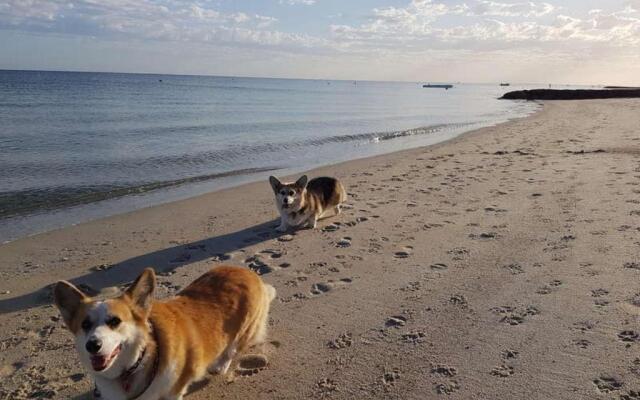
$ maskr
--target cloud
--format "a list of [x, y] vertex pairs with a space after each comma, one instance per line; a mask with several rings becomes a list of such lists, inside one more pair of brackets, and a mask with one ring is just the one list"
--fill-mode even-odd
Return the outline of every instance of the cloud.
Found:
[[536, 3], [532, 2], [514, 3], [503, 3], [485, 0], [480, 0], [470, 7], [470, 11], [469, 15], [488, 16], [513, 17], [539, 17], [550, 14], [555, 11], [556, 8], [552, 5], [548, 3]]
[[58, 16], [65, 11], [73, 9], [73, 4], [58, 1], [42, 0], [6, 0], [0, 3], [0, 19], [5, 21], [13, 25], [18, 25], [22, 23], [29, 23], [38, 24], [49, 21], [53, 21]]
[[479, 51], [491, 51], [509, 48], [534, 49], [553, 49], [560, 50], [574, 46], [593, 45], [605, 45], [609, 47], [632, 47], [640, 45], [640, 13], [630, 6], [620, 12], [605, 12], [601, 10], [593, 10], [582, 18], [558, 14], [559, 9], [548, 3], [541, 2], [503, 3], [485, 0], [480, 0], [453, 5], [436, 2], [432, 0], [414, 0], [405, 7], [391, 7], [373, 10], [368, 20], [360, 25], [331, 25], [331, 31], [335, 40], [351, 51], [370, 51], [375, 48], [398, 52], [419, 52], [429, 49], [463, 49]]
[[90, 36], [115, 39], [146, 39], [206, 43], [273, 46], [306, 47], [320, 44], [322, 40], [303, 34], [281, 32], [272, 28], [278, 21], [273, 17], [242, 12], [224, 13], [212, 8], [208, 3], [200, 1], [158, 0], [7, 0], [0, 4], [0, 28], [5, 28]]

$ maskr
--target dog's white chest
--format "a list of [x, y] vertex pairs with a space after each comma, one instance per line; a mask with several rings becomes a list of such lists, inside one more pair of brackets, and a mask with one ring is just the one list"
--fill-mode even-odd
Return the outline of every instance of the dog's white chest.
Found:
[[96, 386], [100, 394], [99, 400], [127, 400], [128, 398], [127, 393], [123, 389], [119, 382], [114, 380], [106, 379], [99, 377], [95, 377], [96, 381]]

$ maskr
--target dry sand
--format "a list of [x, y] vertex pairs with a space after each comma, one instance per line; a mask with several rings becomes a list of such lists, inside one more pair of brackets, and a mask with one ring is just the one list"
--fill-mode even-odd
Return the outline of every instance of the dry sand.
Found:
[[313, 171], [310, 175], [330, 174], [343, 179], [350, 194], [349, 207], [341, 216], [321, 222], [318, 229], [278, 237], [274, 231], [276, 213], [268, 182], [260, 182], [23, 239], [0, 247], [0, 388], [0, 399], [43, 398], [84, 399], [91, 383], [79, 364], [71, 341], [44, 287], [58, 279], [73, 279], [109, 296], [151, 264], [160, 271], [158, 296], [167, 296], [222, 261], [257, 268], [278, 289], [270, 323], [270, 341], [262, 350], [270, 360], [267, 368], [250, 376], [212, 377], [186, 399], [289, 399], [312, 398], [347, 399], [383, 398], [408, 399], [640, 399], [640, 328], [637, 317], [640, 301], [640, 100], [600, 100], [548, 103], [534, 116], [472, 133], [442, 145], [349, 162]]

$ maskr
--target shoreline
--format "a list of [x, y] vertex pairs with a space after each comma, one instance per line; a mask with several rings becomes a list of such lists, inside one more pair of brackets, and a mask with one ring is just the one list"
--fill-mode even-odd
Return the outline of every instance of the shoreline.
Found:
[[638, 255], [639, 246], [640, 140], [637, 136], [640, 100], [588, 100], [545, 103], [534, 115], [466, 133], [436, 145], [354, 160], [314, 169], [313, 175], [334, 175], [343, 181], [350, 197], [342, 215], [319, 222], [318, 229], [280, 234], [274, 231], [277, 214], [268, 182], [256, 182], [24, 238], [0, 246], [0, 381], [0, 399], [26, 399], [45, 392], [52, 398], [86, 399], [92, 384], [77, 360], [71, 340], [50, 300], [47, 286], [59, 279], [68, 279], [99, 295], [114, 296], [144, 268], [153, 265], [158, 273], [158, 298], [173, 295], [203, 272], [222, 263], [241, 265], [264, 273], [263, 278], [279, 291], [270, 316], [268, 343], [251, 351], [267, 355], [268, 367], [251, 376], [210, 377], [185, 399], [229, 398], [330, 399], [527, 398], [533, 393], [548, 399], [606, 399], [631, 394], [640, 384], [637, 361], [640, 302]]
[[[177, 185], [146, 192], [140, 196], [133, 194], [111, 197], [88, 203], [74, 204], [69, 207], [55, 208], [24, 215], [11, 215], [1, 220], [6, 224], [11, 224], [23, 226], [33, 222], [40, 223], [42, 227], [30, 231], [26, 228], [16, 228], [0, 233], [0, 245], [10, 243], [21, 239], [123, 214], [142, 210], [146, 208], [165, 205], [173, 202], [186, 200], [220, 191], [266, 180], [269, 174], [280, 173], [284, 176], [306, 172], [312, 172], [317, 169], [329, 167], [353, 161], [382, 156], [420, 148], [435, 146], [476, 131], [497, 126], [521, 118], [526, 118], [542, 110], [540, 103], [537, 108], [524, 117], [511, 117], [502, 122], [497, 122], [486, 126], [455, 134], [440, 141], [430, 144], [398, 150], [393, 150], [371, 155], [358, 155], [354, 158], [325, 164], [321, 163], [305, 167], [261, 167], [249, 173], [239, 174], [235, 171], [211, 174], [215, 179], [203, 180], [198, 177], [192, 177], [180, 179], [182, 181], [194, 181], [190, 183]], [[113, 211], [120, 206], [130, 209], [124, 212]], [[419, 127], [405, 130], [434, 129], [437, 127]], [[449, 136], [445, 130], [433, 133], [439, 135]], [[473, 123], [469, 125], [476, 125], [480, 123]], [[379, 132], [380, 136], [386, 132]]]

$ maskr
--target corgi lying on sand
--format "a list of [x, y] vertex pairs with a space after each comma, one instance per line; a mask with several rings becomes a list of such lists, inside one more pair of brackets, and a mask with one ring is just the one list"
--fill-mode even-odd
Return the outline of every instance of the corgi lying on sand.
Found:
[[174, 297], [164, 301], [154, 301], [153, 296], [156, 285], [156, 278], [153, 269], [146, 269], [128, 289], [119, 297], [102, 301], [88, 297], [70, 283], [63, 281], [57, 283], [54, 290], [54, 300], [68, 328], [75, 336], [76, 347], [82, 363], [93, 375], [96, 385], [95, 397], [108, 400], [180, 400], [192, 382], [202, 379], [209, 372], [226, 373], [236, 353], [264, 340], [270, 303], [277, 293], [272, 286], [264, 283], [257, 274], [245, 268], [220, 266], [204, 274]]
[[282, 233], [290, 227], [308, 227], [315, 228], [318, 220], [324, 218], [340, 214], [342, 204], [346, 199], [346, 192], [342, 184], [337, 179], [329, 177], [320, 177], [308, 181], [308, 176], [304, 175], [295, 182], [291, 183], [282, 183], [275, 176], [268, 177], [275, 195], [276, 205], [281, 217], [281, 223], [276, 229]]

